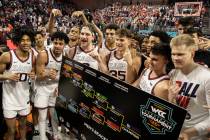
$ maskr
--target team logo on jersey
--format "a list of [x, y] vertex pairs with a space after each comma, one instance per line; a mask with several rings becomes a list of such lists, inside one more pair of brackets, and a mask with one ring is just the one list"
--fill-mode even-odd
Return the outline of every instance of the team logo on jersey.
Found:
[[190, 83], [188, 82], [176, 81], [176, 84], [181, 87], [179, 94], [183, 96], [191, 97], [195, 98], [196, 97], [196, 93], [200, 85], [201, 84]]
[[143, 119], [143, 123], [147, 129], [151, 134], [159, 134], [161, 135], [166, 133], [166, 131], [168, 132], [172, 132], [177, 123], [172, 119], [172, 115], [173, 109], [158, 102], [154, 100], [150, 99], [149, 98], [146, 105], [141, 105], [140, 108], [140, 115]]
[[176, 83], [180, 88], [181, 86], [180, 92], [179, 90], [179, 94], [176, 98], [176, 101], [178, 105], [186, 109], [187, 108], [190, 101], [190, 98], [196, 98], [196, 93], [200, 85], [198, 84], [191, 83], [179, 81], [176, 81]]

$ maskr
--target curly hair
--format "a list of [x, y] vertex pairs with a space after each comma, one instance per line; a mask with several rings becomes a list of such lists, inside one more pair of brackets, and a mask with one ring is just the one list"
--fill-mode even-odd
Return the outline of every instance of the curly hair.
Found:
[[64, 40], [65, 44], [68, 44], [69, 40], [69, 39], [66, 33], [59, 31], [55, 32], [54, 32], [51, 37], [51, 41], [54, 41], [55, 39]]
[[32, 45], [35, 41], [35, 36], [34, 31], [31, 27], [27, 26], [19, 26], [21, 27], [14, 28], [11, 33], [11, 37], [12, 41], [15, 45], [18, 45], [20, 42], [23, 36], [25, 35], [29, 36], [30, 39], [32, 43]]

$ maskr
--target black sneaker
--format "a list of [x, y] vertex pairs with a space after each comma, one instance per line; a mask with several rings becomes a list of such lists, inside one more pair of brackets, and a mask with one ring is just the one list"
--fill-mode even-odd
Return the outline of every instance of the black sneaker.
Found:
[[34, 130], [33, 132], [33, 136], [38, 136], [40, 134], [38, 130]]

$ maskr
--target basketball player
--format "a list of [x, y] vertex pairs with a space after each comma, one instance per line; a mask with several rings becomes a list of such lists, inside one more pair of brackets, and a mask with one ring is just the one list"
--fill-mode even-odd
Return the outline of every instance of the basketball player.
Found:
[[[41, 31], [37, 31], [35, 34], [35, 47], [33, 48], [31, 48], [35, 57], [36, 59], [37, 57], [39, 52], [43, 51], [44, 49], [45, 51], [44, 40], [45, 38]], [[38, 112], [37, 108], [36, 108], [33, 106], [32, 111], [33, 124], [34, 126], [33, 135], [35, 136], [39, 135], [38, 122]], [[35, 105], [34, 104], [34, 99], [36, 91], [35, 83], [34, 83], [35, 81], [31, 83], [31, 93], [32, 91], [31, 99], [32, 105]]]
[[58, 31], [54, 29], [56, 28], [55, 27], [56, 17], [61, 16], [62, 16], [62, 12], [58, 9], [52, 9], [49, 20], [47, 27], [47, 30], [51, 36], [55, 31]]
[[178, 22], [177, 29], [178, 35], [183, 34], [187, 31], [185, 30], [187, 30], [192, 27], [193, 27], [194, 21], [192, 17], [183, 17], [181, 18], [180, 18]]
[[77, 47], [79, 44], [79, 39], [80, 31], [80, 27], [78, 26], [73, 26], [70, 30], [70, 32], [68, 34], [69, 40], [68, 47], [72, 48], [73, 47]]
[[160, 31], [153, 31], [151, 34], [150, 32], [149, 39], [147, 46], [147, 53], [149, 56], [151, 48], [156, 44], [161, 43], [169, 44], [170, 42], [170, 37], [166, 32]]
[[82, 11], [74, 11], [72, 14], [72, 18], [78, 18], [76, 19], [80, 18], [82, 21], [83, 25], [80, 26], [83, 26], [90, 25], [91, 27], [97, 35], [98, 36], [94, 36], [97, 38], [97, 45], [100, 49], [102, 47], [103, 35], [103, 34], [100, 29], [95, 25], [97, 24], [95, 24], [93, 19], [90, 19], [88, 20], [84, 12]]
[[116, 38], [116, 32], [119, 28], [119, 26], [115, 24], [108, 24], [105, 28], [105, 40], [103, 41], [102, 48], [99, 49], [99, 53], [103, 55], [106, 55], [110, 53], [110, 52], [115, 50], [116, 48], [115, 40]]
[[3, 87], [3, 112], [6, 123], [8, 128], [7, 135], [7, 140], [14, 140], [15, 138], [16, 122], [16, 118], [19, 114], [19, 129], [21, 140], [26, 140], [26, 116], [30, 113], [29, 86], [29, 79], [34, 79], [35, 75], [33, 66], [34, 66], [35, 59], [32, 52], [30, 51], [32, 42], [34, 42], [34, 36], [33, 31], [28, 28], [24, 26], [24, 27], [15, 28], [13, 32], [13, 36], [12, 41], [18, 46], [16, 50], [12, 50], [1, 55], [0, 60], [0, 73], [1, 71], [0, 80], [4, 80]]
[[133, 84], [133, 86], [137, 87], [146, 92], [153, 95], [163, 99], [166, 100], [168, 100], [168, 96], [169, 80], [170, 79], [166, 71], [166, 66], [170, 60], [171, 55], [170, 54], [170, 47], [165, 44], [160, 43], [153, 46], [151, 49], [150, 56], [149, 54], [150, 59], [149, 63], [149, 68], [144, 69], [139, 78]]
[[102, 60], [99, 54], [98, 53], [98, 47], [94, 45], [93, 46], [94, 35], [94, 31], [92, 27], [90, 26], [83, 26], [81, 30], [80, 37], [80, 46], [74, 48], [70, 48], [68, 57], [74, 60], [84, 64], [88, 66], [97, 70], [105, 69], [102, 67], [106, 67], [103, 65], [105, 64], [101, 62]]
[[[149, 39], [147, 46], [147, 56], [150, 54], [150, 51], [152, 47], [156, 44], [161, 43], [169, 44], [170, 42], [170, 37], [166, 32], [162, 31], [153, 31], [151, 34], [150, 32]], [[143, 59], [142, 65], [143, 63], [145, 67], [148, 68], [149, 66], [149, 60], [145, 60], [145, 58], [148, 59], [148, 57], [144, 57], [143, 57], [142, 61]], [[143, 64], [140, 69], [141, 71], [143, 66]]]
[[134, 65], [135, 63], [134, 68], [137, 74], [140, 70], [141, 66], [142, 59], [141, 50], [141, 48], [140, 47], [143, 41], [143, 40], [142, 36], [139, 35], [135, 33], [133, 33], [130, 39], [130, 43], [129, 48], [132, 58]]
[[[106, 57], [107, 61], [109, 74], [119, 79], [120, 80], [130, 83], [134, 82], [135, 79], [137, 75], [137, 73], [135, 69], [131, 53], [129, 49], [130, 41], [130, 32], [126, 29], [118, 29], [116, 33], [116, 50], [111, 52], [109, 55], [109, 57]], [[102, 62], [104, 62], [103, 60]]]
[[65, 33], [61, 32], [55, 32], [54, 34], [53, 32], [51, 39], [53, 43], [53, 47], [39, 53], [37, 58], [36, 69], [37, 74], [36, 89], [36, 93], [34, 101], [35, 107], [37, 107], [39, 112], [39, 123], [40, 139], [42, 140], [46, 140], [46, 130], [47, 108], [49, 107], [51, 117], [51, 121], [53, 130], [53, 135], [54, 139], [58, 139], [58, 126], [55, 114], [55, 110], [54, 108], [56, 100], [57, 94], [58, 83], [59, 77], [59, 73], [61, 66], [62, 59], [62, 55], [64, 47], [68, 42], [69, 41], [68, 37]]
[[207, 140], [207, 137], [205, 137], [207, 130], [210, 126], [210, 110], [204, 109], [203, 106], [210, 106], [210, 73], [208, 69], [194, 62], [193, 58], [194, 58], [196, 48], [197, 48], [195, 42], [191, 36], [184, 34], [176, 37], [172, 39], [171, 43], [170, 43], [172, 51], [172, 60], [174, 64], [176, 69], [172, 71], [170, 75], [171, 77], [171, 82], [169, 90], [169, 101], [177, 104], [186, 109], [188, 113], [185, 121], [180, 135], [180, 139], [185, 140]]

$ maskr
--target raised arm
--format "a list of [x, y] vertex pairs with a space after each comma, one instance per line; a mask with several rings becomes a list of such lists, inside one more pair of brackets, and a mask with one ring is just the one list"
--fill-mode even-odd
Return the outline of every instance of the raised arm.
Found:
[[56, 18], [54, 17], [61, 16], [62, 16], [62, 14], [60, 10], [58, 9], [52, 9], [48, 23], [47, 30], [51, 35], [54, 31], [53, 30], [55, 26]]

